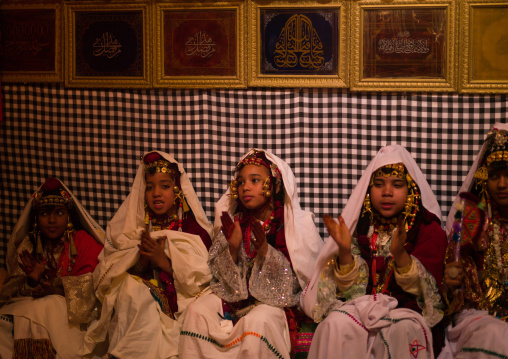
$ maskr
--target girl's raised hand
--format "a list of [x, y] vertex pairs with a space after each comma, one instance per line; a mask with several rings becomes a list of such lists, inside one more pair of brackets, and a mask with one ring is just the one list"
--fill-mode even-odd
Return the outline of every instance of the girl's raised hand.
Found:
[[228, 242], [229, 246], [229, 250], [232, 258], [235, 264], [237, 262], [238, 254], [242, 240], [242, 232], [239, 221], [236, 216], [233, 223], [228, 213], [224, 211], [221, 216], [222, 228], [224, 234]]
[[257, 252], [257, 255], [263, 257], [261, 258], [265, 258], [268, 250], [268, 246], [266, 238], [266, 235], [262, 225], [256, 220], [254, 220], [251, 225], [252, 232], [254, 235], [255, 240], [253, 242]]
[[351, 251], [351, 235], [343, 218], [339, 214], [338, 218], [338, 222], [333, 219], [330, 215], [324, 215], [323, 217], [324, 221], [329, 233], [338, 245], [340, 250], [344, 250]]

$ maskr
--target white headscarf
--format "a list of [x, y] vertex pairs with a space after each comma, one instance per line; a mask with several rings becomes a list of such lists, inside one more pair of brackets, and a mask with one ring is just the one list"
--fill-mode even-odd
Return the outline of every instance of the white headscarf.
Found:
[[[474, 175], [477, 170], [483, 154], [485, 150], [487, 145], [487, 141], [484, 142], [468, 173], [458, 193], [459, 194], [463, 192], [470, 192], [472, 189], [475, 181], [474, 179]], [[447, 218], [446, 225], [446, 232], [448, 236], [451, 231], [455, 219], [456, 207], [457, 203], [460, 199], [457, 195], [451, 208]], [[495, 129], [508, 131], [508, 124], [502, 123], [495, 123], [493, 127]]]
[[[119, 250], [135, 247], [139, 244], [139, 231], [145, 227], [145, 189], [146, 185], [145, 176], [145, 165], [142, 158], [129, 194], [108, 225], [107, 230], [107, 237], [112, 240], [114, 247]], [[212, 226], [208, 219], [196, 194], [188, 176], [183, 167], [169, 154], [157, 151], [151, 151], [146, 153], [143, 157], [150, 153], [157, 153], [163, 157], [166, 161], [177, 165], [180, 173], [180, 185], [186, 200], [193, 213], [198, 224], [212, 236]]]
[[[8, 243], [7, 254], [7, 268], [10, 275], [17, 266], [17, 250], [20, 245], [28, 234], [28, 231], [30, 227], [30, 214], [32, 210], [33, 196], [32, 196], [25, 207], [14, 228]], [[78, 218], [83, 228], [99, 242], [104, 244], [105, 236], [103, 229], [96, 223], [65, 184], [61, 180], [57, 179], [61, 185], [70, 195], [74, 203], [74, 204]], [[42, 185], [41, 185], [35, 193], [39, 192], [41, 189]]]
[[[288, 164], [278, 157], [268, 151], [257, 149], [251, 149], [248, 153], [243, 156], [241, 160], [255, 152], [264, 152], [265, 156], [271, 163], [276, 165], [281, 173], [284, 187], [284, 225], [286, 245], [290, 256], [293, 268], [298, 278], [301, 287], [304, 288], [308, 281], [314, 267], [315, 261], [323, 245], [323, 241], [318, 232], [314, 222], [314, 214], [310, 212], [302, 210], [299, 203], [296, 180], [292, 171]], [[215, 207], [215, 231], [219, 231], [221, 227], [220, 217], [223, 211], [227, 211], [232, 217], [235, 213], [236, 209], [236, 203], [230, 208], [232, 202], [229, 196], [230, 190], [229, 188], [217, 203]]]
[[[439, 205], [435, 196], [419, 167], [408, 151], [403, 147], [399, 145], [390, 145], [380, 149], [368, 166], [361, 177], [342, 212], [342, 216], [349, 229], [351, 234], [353, 234], [357, 226], [364, 200], [367, 193], [372, 175], [376, 170], [389, 164], [403, 163], [412, 178], [418, 186], [420, 191], [423, 206], [429, 211], [434, 214], [441, 220], [441, 211]], [[318, 258], [312, 277], [311, 281], [302, 296], [302, 306], [307, 315], [311, 315], [312, 309], [316, 303], [317, 299], [317, 285], [319, 281], [320, 274], [327, 261], [338, 254], [338, 246], [333, 238], [329, 237]]]

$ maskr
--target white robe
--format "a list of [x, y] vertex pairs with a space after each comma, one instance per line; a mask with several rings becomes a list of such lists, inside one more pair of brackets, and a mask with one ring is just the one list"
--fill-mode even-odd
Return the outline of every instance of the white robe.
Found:
[[[145, 180], [144, 163], [141, 161], [130, 193], [107, 227], [107, 240], [104, 251], [94, 276], [97, 296], [102, 303], [102, 311], [99, 321], [89, 327], [85, 340], [85, 353], [91, 353], [96, 345], [105, 342], [109, 334], [109, 346], [108, 353], [119, 358], [171, 358], [178, 356], [178, 345], [181, 322], [165, 315], [152, 296], [148, 287], [126, 272], [139, 260], [139, 250], [137, 246], [140, 242], [141, 234], [145, 227], [144, 219], [145, 213], [144, 206]], [[162, 230], [152, 232], [151, 237], [155, 239], [166, 235], [167, 239], [164, 251], [172, 263], [174, 283], [177, 294], [178, 312], [174, 315], [177, 320], [195, 296], [207, 289], [211, 276], [207, 263], [208, 252], [200, 236], [178, 231]], [[182, 166], [178, 164], [181, 188], [198, 224], [211, 235], [211, 225], [208, 221], [189, 179]], [[170, 163], [177, 163], [172, 156], [162, 152], [157, 152]]]

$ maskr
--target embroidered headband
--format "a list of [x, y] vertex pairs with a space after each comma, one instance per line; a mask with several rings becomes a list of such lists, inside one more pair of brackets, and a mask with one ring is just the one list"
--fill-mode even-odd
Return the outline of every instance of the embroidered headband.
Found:
[[373, 173], [370, 182], [369, 186], [373, 186], [373, 182], [376, 177], [395, 177], [399, 178], [408, 182], [408, 188], [410, 182], [408, 181], [408, 177], [412, 181], [411, 177], [409, 176], [403, 163], [397, 163], [393, 164], [389, 164], [379, 168]]
[[265, 160], [264, 156], [265, 158], [264, 152], [260, 151], [253, 150], [251, 154], [238, 163], [236, 167], [237, 168], [237, 172], [241, 170], [244, 166], [249, 165], [254, 165], [258, 166], [262, 165], [266, 167], [270, 170], [271, 174], [277, 181], [281, 181], [281, 174], [278, 168], [275, 164], [270, 164]]
[[37, 209], [45, 207], [51, 207], [64, 206], [70, 209], [75, 205], [71, 196], [64, 188], [61, 184], [60, 181], [52, 177], [47, 179], [45, 183], [41, 186], [40, 190], [33, 194], [33, 208]]

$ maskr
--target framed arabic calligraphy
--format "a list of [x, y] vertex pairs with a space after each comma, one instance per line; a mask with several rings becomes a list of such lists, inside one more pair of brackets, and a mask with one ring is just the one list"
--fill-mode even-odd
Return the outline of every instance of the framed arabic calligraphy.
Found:
[[351, 56], [351, 90], [386, 91], [456, 91], [456, 63], [457, 41], [456, 23], [457, 5], [455, 0], [393, 0], [388, 4], [382, 0], [359, 0], [352, 5], [352, 28], [353, 40]]
[[468, 92], [487, 93], [508, 93], [508, 2], [496, 0], [463, 0], [461, 28], [461, 70], [460, 91], [464, 93]]
[[0, 5], [0, 31], [2, 35], [0, 45], [2, 52], [0, 58], [0, 69], [3, 82], [63, 82], [62, 51], [62, 34], [61, 30], [62, 20], [62, 4], [53, 2], [45, 4], [15, 3], [11, 2]]
[[346, 87], [348, 83], [347, 65], [348, 29], [346, 20], [349, 10], [349, 2], [337, 0], [303, 1], [272, 1], [267, 6], [265, 1], [250, 0], [249, 22], [253, 41], [251, 42], [248, 56], [249, 70], [249, 86], [308, 87]]
[[159, 87], [188, 88], [246, 87], [246, 81], [244, 53], [245, 23], [245, 6], [244, 1], [226, 1], [222, 2], [192, 3], [156, 3], [154, 11], [155, 21], [155, 31], [154, 86]]
[[66, 40], [67, 48], [72, 50], [67, 53], [66, 61], [67, 67], [65, 82], [67, 86], [86, 86], [115, 88], [116, 87], [133, 87], [138, 88], [151, 86], [151, 70], [149, 46], [150, 32], [149, 4], [141, 2], [127, 4], [94, 2], [95, 3], [70, 3], [65, 5]]

